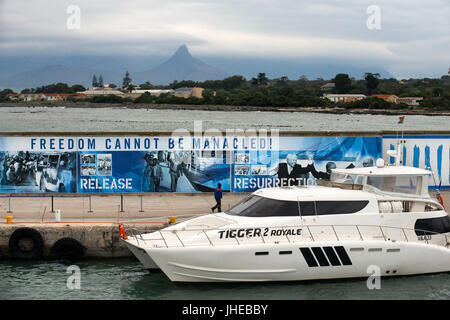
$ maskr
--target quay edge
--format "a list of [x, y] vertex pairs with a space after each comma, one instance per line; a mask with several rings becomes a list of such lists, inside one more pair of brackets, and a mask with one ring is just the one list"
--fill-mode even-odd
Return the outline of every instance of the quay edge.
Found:
[[[83, 258], [114, 258], [131, 257], [133, 256], [131, 252], [120, 239], [118, 223], [63, 223], [32, 223], [0, 224], [0, 258], [12, 258], [9, 246], [11, 237], [15, 231], [24, 228], [35, 230], [42, 238], [42, 249], [39, 257], [43, 259], [48, 259], [52, 257], [52, 248], [58, 240], [70, 238], [81, 244], [83, 251]], [[168, 225], [166, 224], [141, 224], [125, 223], [142, 233], [156, 231]]]

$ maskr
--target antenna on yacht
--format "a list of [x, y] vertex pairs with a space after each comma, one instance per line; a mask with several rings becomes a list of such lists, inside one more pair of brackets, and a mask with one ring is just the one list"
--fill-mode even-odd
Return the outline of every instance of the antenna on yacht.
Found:
[[[392, 150], [387, 150], [387, 154], [390, 156], [395, 158], [395, 161], [394, 166], [399, 166], [404, 165], [403, 160], [402, 162], [403, 154], [403, 147], [404, 139], [403, 132], [403, 128], [402, 126], [401, 133], [401, 139], [399, 139], [398, 128], [397, 129], [397, 139], [396, 145], [397, 143], [396, 149]], [[400, 116], [397, 124], [402, 124], [403, 126], [404, 122], [405, 116]]]
[[440, 188], [441, 186], [442, 180], [440, 181], [439, 186], [437, 186], [435, 176], [430, 163], [429, 168], [431, 172], [435, 186], [436, 198], [445, 209], [444, 204], [443, 198], [440, 192]]

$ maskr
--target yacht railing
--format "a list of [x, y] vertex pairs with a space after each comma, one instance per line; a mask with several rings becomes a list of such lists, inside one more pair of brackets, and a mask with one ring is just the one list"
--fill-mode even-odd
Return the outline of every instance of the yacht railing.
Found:
[[[212, 246], [217, 246], [234, 244], [241, 245], [248, 243], [254, 244], [258, 242], [263, 244], [270, 243], [295, 243], [325, 241], [335, 241], [358, 240], [362, 241], [375, 240], [379, 240], [397, 242], [424, 242], [428, 244], [440, 245], [450, 249], [450, 235], [433, 232], [426, 230], [387, 226], [365, 225], [306, 225], [266, 227], [262, 226], [255, 227], [227, 228], [176, 229], [166, 230], [160, 230], [149, 233], [143, 234], [135, 228], [130, 226], [124, 225], [125, 231], [129, 237], [135, 240], [138, 245], [150, 245], [154, 247], [168, 247]], [[273, 229], [282, 230], [281, 235], [269, 235], [265, 236], [261, 233], [256, 237], [234, 237], [222, 238], [214, 237], [218, 231], [225, 232], [233, 230], [243, 230], [252, 229], [269, 230]], [[289, 235], [284, 231], [288, 229], [301, 229], [301, 235]], [[380, 231], [378, 233], [363, 231], [368, 228]], [[184, 232], [190, 234], [187, 239], [183, 237]], [[345, 228], [345, 232], [338, 232], [339, 228]], [[311, 229], [321, 229], [316, 233], [312, 232]], [[424, 234], [422, 235], [417, 235], [416, 231]], [[255, 243], [254, 239], [260, 239]], [[353, 229], [353, 233], [348, 231]], [[392, 231], [397, 232], [392, 235]], [[323, 232], [328, 229], [329, 232]]]

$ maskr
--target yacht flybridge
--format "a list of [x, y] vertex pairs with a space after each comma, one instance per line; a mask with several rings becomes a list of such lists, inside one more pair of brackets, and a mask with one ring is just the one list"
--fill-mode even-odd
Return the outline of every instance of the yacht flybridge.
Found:
[[368, 267], [378, 266], [382, 276], [410, 275], [450, 271], [450, 220], [441, 203], [430, 196], [428, 192], [429, 171], [411, 167], [395, 166], [385, 166], [383, 160], [379, 159], [375, 167], [347, 169], [334, 169], [327, 185], [271, 188], [258, 190], [227, 211], [216, 214], [208, 214], [179, 223], [153, 233], [138, 234], [127, 228], [121, 232], [127, 246], [147, 269], [160, 269], [173, 281], [193, 282], [214, 281], [284, 281], [368, 277]]

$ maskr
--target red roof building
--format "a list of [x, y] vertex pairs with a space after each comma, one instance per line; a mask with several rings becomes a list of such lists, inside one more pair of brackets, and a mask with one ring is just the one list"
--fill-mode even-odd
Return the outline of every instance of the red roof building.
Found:
[[398, 103], [398, 99], [399, 99], [396, 95], [384, 94], [373, 94], [372, 97], [376, 97], [384, 100], [390, 102], [394, 103]]

